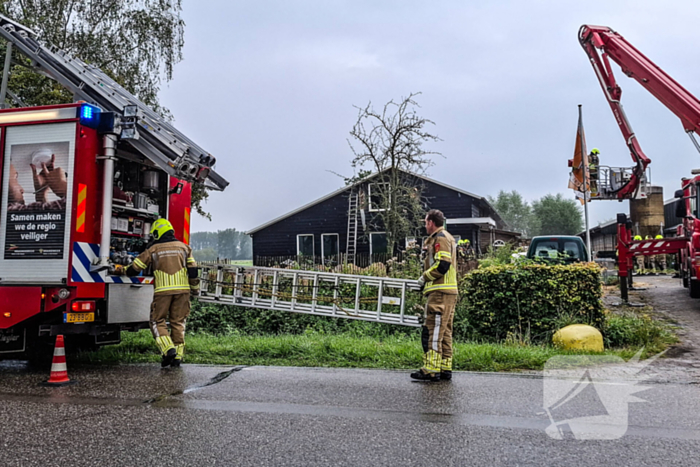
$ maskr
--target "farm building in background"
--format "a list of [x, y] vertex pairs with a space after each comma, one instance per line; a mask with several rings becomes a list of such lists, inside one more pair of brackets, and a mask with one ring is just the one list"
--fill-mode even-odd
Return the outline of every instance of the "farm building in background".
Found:
[[[382, 230], [376, 194], [379, 174], [374, 174], [354, 184], [346, 186], [319, 199], [248, 231], [253, 240], [253, 265], [264, 266], [271, 265], [299, 257], [311, 259], [316, 263], [341, 262], [349, 249], [355, 248], [354, 255], [350, 255], [350, 261], [361, 266], [374, 262], [381, 262], [398, 253], [413, 242], [420, 243], [425, 235], [422, 219], [416, 220], [416, 236], [403, 239], [397, 243], [397, 251], [388, 252], [386, 234]], [[441, 210], [446, 215], [448, 231], [457, 238], [469, 239], [478, 251], [485, 251], [496, 242], [517, 242], [521, 234], [511, 231], [485, 198], [423, 176], [402, 172], [403, 176], [412, 178], [411, 182], [422, 186], [423, 205], [426, 211], [433, 208]], [[353, 242], [352, 232], [348, 243], [348, 230], [353, 231], [352, 222], [357, 222], [357, 235]]]

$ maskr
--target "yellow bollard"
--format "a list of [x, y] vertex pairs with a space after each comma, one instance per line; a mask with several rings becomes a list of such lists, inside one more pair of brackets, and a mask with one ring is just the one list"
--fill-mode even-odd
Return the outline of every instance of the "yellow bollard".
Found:
[[573, 324], [565, 327], [557, 331], [553, 337], [553, 344], [558, 347], [569, 350], [587, 350], [599, 352], [603, 352], [604, 348], [602, 333], [592, 326], [581, 324]]

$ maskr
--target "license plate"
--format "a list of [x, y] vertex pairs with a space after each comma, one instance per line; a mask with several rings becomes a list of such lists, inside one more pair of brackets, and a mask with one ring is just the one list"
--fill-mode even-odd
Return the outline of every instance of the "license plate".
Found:
[[95, 313], [64, 313], [64, 323], [74, 323], [93, 322], [95, 319]]

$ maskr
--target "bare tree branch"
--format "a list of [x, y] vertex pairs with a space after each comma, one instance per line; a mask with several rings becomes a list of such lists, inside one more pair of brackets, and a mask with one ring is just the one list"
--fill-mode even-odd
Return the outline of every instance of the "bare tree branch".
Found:
[[[354, 106], [358, 109], [358, 117], [350, 133], [353, 140], [347, 140], [354, 156], [350, 164], [355, 169], [369, 167], [378, 173], [377, 181], [374, 185], [381, 207], [377, 214], [377, 221], [387, 234], [388, 251], [393, 253], [394, 245], [404, 237], [416, 235], [423, 214], [422, 185], [416, 177], [405, 176], [405, 173], [423, 175], [432, 164], [431, 155], [442, 155], [438, 152], [425, 150], [423, 143], [441, 141], [439, 137], [426, 130], [426, 126], [435, 125], [433, 121], [421, 117], [415, 109], [420, 107], [414, 98], [421, 93], [412, 93], [398, 102], [391, 100], [382, 107], [381, 112], [374, 110], [371, 102], [365, 107]], [[376, 197], [373, 191], [372, 198]]]

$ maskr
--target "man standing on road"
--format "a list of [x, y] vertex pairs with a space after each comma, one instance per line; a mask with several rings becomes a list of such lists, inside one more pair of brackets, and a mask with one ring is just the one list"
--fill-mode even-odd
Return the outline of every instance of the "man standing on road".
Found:
[[[150, 327], [156, 341], [156, 344], [163, 356], [161, 366], [179, 367], [184, 356], [186, 319], [190, 312], [190, 293], [197, 294], [199, 286], [198, 272], [191, 247], [177, 240], [171, 222], [161, 218], [154, 222], [151, 231], [154, 241], [153, 245], [138, 256], [128, 268], [115, 266], [115, 273], [135, 276], [152, 265], [155, 282], [154, 298], [151, 306]], [[170, 323], [171, 333], [168, 332], [166, 321]]]
[[426, 240], [423, 247], [426, 252], [424, 263], [425, 271], [418, 280], [427, 299], [425, 310], [425, 321], [422, 329], [423, 365], [420, 370], [409, 375], [415, 380], [432, 382], [452, 379], [452, 331], [454, 312], [458, 296], [456, 262], [457, 255], [455, 239], [444, 228], [445, 217], [441, 211], [434, 209], [428, 212], [425, 218], [425, 227], [429, 236]]

